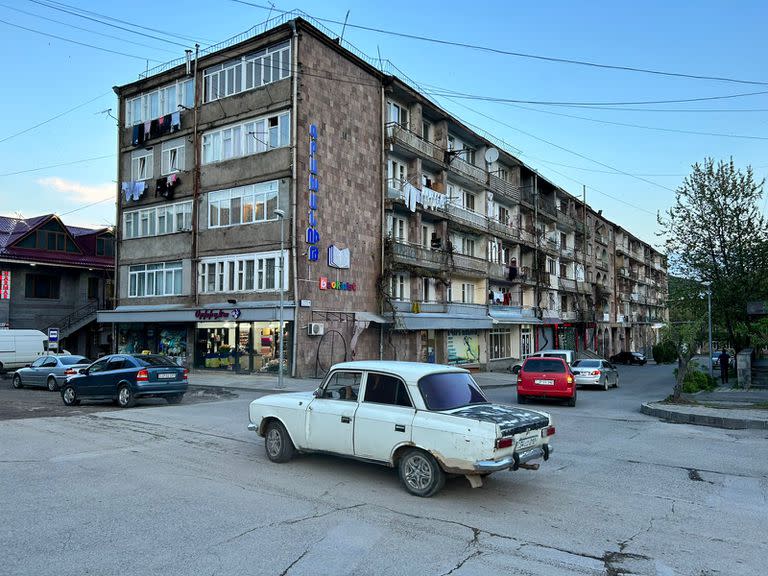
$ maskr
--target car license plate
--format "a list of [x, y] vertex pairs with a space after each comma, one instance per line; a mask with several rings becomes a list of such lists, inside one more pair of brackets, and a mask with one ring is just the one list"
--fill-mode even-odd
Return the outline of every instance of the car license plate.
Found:
[[175, 379], [177, 375], [174, 373], [159, 373], [158, 376], [159, 379]]
[[516, 445], [517, 450], [525, 449], [535, 445], [537, 439], [534, 435], [533, 437], [528, 437], [518, 441]]
[[554, 385], [554, 380], [548, 379], [536, 379], [535, 378], [534, 383], [540, 385]]

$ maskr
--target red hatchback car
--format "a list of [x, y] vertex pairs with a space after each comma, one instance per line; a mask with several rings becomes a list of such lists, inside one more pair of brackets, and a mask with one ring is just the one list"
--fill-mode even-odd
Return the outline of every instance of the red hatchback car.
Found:
[[568, 364], [562, 358], [548, 357], [532, 357], [525, 360], [518, 374], [517, 385], [517, 394], [518, 402], [522, 404], [530, 397], [542, 397], [568, 399], [568, 406], [576, 406], [576, 388], [574, 376]]

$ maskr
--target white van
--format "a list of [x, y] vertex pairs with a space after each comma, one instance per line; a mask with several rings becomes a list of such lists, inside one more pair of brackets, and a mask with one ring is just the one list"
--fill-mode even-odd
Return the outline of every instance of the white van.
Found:
[[46, 351], [47, 337], [43, 332], [36, 330], [0, 330], [0, 372], [9, 371], [13, 371], [26, 365], [31, 363]]

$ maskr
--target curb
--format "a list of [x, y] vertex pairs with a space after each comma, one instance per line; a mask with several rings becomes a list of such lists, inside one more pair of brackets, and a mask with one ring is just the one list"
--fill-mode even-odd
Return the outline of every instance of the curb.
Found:
[[659, 418], [670, 422], [691, 424], [729, 429], [768, 429], [768, 421], [764, 420], [744, 418], [723, 417], [704, 414], [698, 414], [660, 408], [649, 403], [643, 403], [641, 406], [641, 412], [647, 415]]

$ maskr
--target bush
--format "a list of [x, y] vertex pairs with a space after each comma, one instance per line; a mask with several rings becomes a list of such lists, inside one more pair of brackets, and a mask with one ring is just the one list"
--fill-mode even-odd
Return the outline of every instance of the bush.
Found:
[[657, 364], [674, 362], [678, 359], [677, 349], [674, 343], [669, 341], [666, 341], [653, 346], [652, 353], [654, 360]]
[[[717, 382], [715, 378], [708, 376], [710, 375], [697, 369], [690, 364], [683, 383], [682, 392], [687, 393], [694, 393], [702, 391], [709, 391], [715, 389], [717, 386]], [[678, 371], [676, 368], [674, 371], [675, 378], [677, 378]]]

